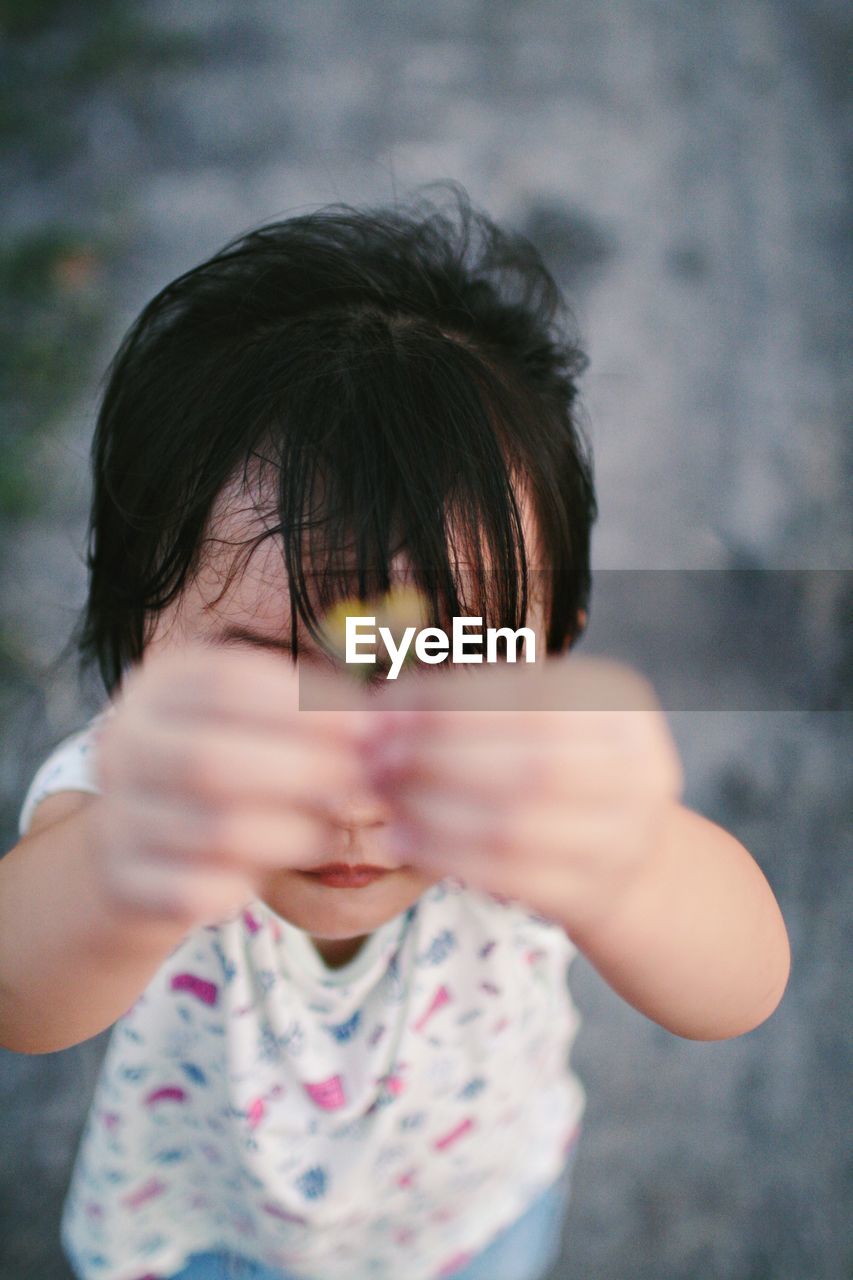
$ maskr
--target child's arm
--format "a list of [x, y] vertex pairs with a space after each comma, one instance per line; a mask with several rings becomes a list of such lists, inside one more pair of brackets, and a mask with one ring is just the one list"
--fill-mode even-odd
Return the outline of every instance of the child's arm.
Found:
[[775, 1012], [787, 985], [790, 968], [790, 948], [782, 915], [765, 876], [744, 847], [727, 831], [679, 804], [673, 804], [654, 852], [629, 888], [614, 900], [603, 902], [595, 922], [568, 931], [575, 942], [610, 986], [639, 1011], [675, 1034], [698, 1040], [728, 1039], [753, 1029]]
[[[496, 670], [473, 682], [449, 676], [422, 697], [422, 711], [391, 717], [371, 750], [375, 780], [396, 817], [391, 837], [394, 853], [437, 873], [458, 877], [473, 888], [507, 896], [560, 923], [610, 985], [633, 1006], [671, 1032], [692, 1039], [725, 1039], [753, 1029], [774, 1011], [786, 987], [790, 963], [788, 939], [779, 907], [759, 867], [735, 837], [681, 805], [682, 771], [674, 743], [650, 685], [630, 669], [598, 660], [576, 659], [545, 664], [537, 671]], [[518, 707], [508, 712], [490, 712], [490, 706]]]
[[45, 1053], [64, 1048], [96, 1035], [129, 1008], [187, 929], [177, 922], [120, 910], [107, 892], [93, 853], [91, 820], [100, 800], [79, 792], [63, 792], [46, 798], [36, 809], [30, 832], [0, 862], [0, 1046], [20, 1052]]
[[51, 1052], [101, 1032], [134, 1002], [169, 953], [192, 928], [229, 917], [261, 892], [265, 880], [279, 868], [316, 866], [330, 849], [329, 798], [360, 782], [353, 718], [334, 711], [300, 715], [296, 672], [288, 662], [263, 653], [206, 648], [155, 657], [130, 677], [113, 714], [104, 722], [96, 752], [97, 796], [68, 791], [46, 797], [35, 811], [29, 833], [0, 861], [0, 1045], [22, 1052]]

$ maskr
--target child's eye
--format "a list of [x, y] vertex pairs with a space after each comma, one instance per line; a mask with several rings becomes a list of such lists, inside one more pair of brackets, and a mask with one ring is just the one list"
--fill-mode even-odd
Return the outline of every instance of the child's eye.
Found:
[[293, 661], [293, 654], [289, 643], [260, 635], [235, 627], [230, 627], [220, 634], [214, 637], [214, 642], [225, 647], [249, 647], [287, 656]]

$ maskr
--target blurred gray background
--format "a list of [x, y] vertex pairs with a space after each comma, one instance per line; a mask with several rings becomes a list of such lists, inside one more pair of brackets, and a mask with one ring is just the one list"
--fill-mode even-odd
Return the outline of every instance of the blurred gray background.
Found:
[[[43, 754], [99, 704], [62, 652], [83, 599], [87, 455], [99, 378], [123, 331], [154, 291], [242, 229], [330, 201], [386, 201], [432, 179], [456, 178], [489, 213], [533, 238], [569, 295], [592, 359], [583, 384], [602, 512], [593, 545], [596, 569], [850, 568], [846, 437], [845, 76], [849, 32], [840, 0], [405, 0], [153, 0], [133, 5], [114, 0], [0, 0], [3, 70], [0, 92], [2, 475], [0, 479], [1, 848], [13, 845], [22, 793]], [[678, 711], [670, 717], [687, 766], [689, 803], [734, 832], [754, 854], [780, 899], [795, 953], [784, 1004], [762, 1028], [731, 1042], [695, 1043], [673, 1037], [624, 1005], [580, 958], [571, 983], [585, 1020], [573, 1058], [590, 1098], [558, 1280], [839, 1280], [852, 1272], [844, 977], [850, 843], [850, 713], [803, 706], [783, 711]], [[60, 1201], [105, 1044], [104, 1036], [62, 1053], [31, 1058], [0, 1051], [0, 1277], [4, 1280], [69, 1280], [56, 1238]], [[843, 651], [838, 599], [816, 595], [823, 642]]]

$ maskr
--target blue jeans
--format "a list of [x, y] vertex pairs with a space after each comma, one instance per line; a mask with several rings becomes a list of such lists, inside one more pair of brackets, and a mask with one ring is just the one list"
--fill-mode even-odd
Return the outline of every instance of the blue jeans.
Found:
[[[505, 1230], [480, 1254], [449, 1276], [447, 1280], [542, 1280], [560, 1257], [562, 1227], [569, 1199], [572, 1158], [559, 1178], [514, 1224]], [[256, 1262], [229, 1254], [212, 1252], [192, 1255], [187, 1266], [171, 1280], [294, 1280], [289, 1274], [272, 1270]]]

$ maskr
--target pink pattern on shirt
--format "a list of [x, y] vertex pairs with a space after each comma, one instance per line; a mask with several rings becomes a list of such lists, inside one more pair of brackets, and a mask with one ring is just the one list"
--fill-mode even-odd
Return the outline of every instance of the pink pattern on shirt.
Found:
[[444, 1150], [450, 1146], [466, 1133], [474, 1127], [474, 1121], [469, 1117], [462, 1121], [453, 1129], [441, 1138], [436, 1140], [433, 1145], [435, 1150]]
[[245, 909], [242, 914], [242, 919], [248, 930], [253, 935], [260, 931], [262, 925], [249, 910]]
[[179, 1086], [164, 1086], [153, 1091], [146, 1096], [145, 1101], [146, 1105], [151, 1105], [157, 1102], [168, 1100], [180, 1102], [186, 1101], [187, 1095], [184, 1089]]
[[408, 1063], [399, 1062], [395, 1064], [395, 1069], [382, 1076], [376, 1078], [376, 1084], [382, 1086], [386, 1093], [390, 1094], [396, 1097], [402, 1094], [406, 1087], [406, 1082], [402, 1074], [408, 1066]]
[[437, 1011], [451, 1000], [451, 996], [448, 989], [445, 985], [441, 985], [436, 991], [430, 1004], [422, 1015], [414, 1024], [414, 1029], [418, 1031], [422, 1030], [429, 1020]]
[[472, 1261], [474, 1256], [472, 1253], [463, 1251], [455, 1254], [446, 1262], [443, 1265], [438, 1273], [438, 1280], [444, 1280], [463, 1267]]
[[322, 1082], [310, 1083], [305, 1083], [305, 1090], [316, 1104], [326, 1110], [333, 1110], [345, 1105], [345, 1097], [342, 1083], [342, 1079], [338, 1074]]
[[123, 1203], [132, 1209], [137, 1209], [143, 1204], [161, 1194], [166, 1188], [165, 1184], [157, 1178], [151, 1178], [141, 1188], [123, 1197]]
[[170, 989], [178, 991], [187, 991], [208, 1005], [216, 1005], [218, 997], [218, 988], [215, 984], [190, 973], [181, 973], [173, 976], [170, 983]]
[[271, 1216], [284, 1221], [300, 1224], [304, 1224], [308, 1221], [304, 1216], [289, 1212], [276, 1204], [267, 1202], [262, 1205], [263, 1211]]
[[249, 1128], [252, 1129], [256, 1128], [263, 1118], [266, 1110], [264, 1099], [260, 1096], [250, 1104], [247, 1111], [247, 1117]]

